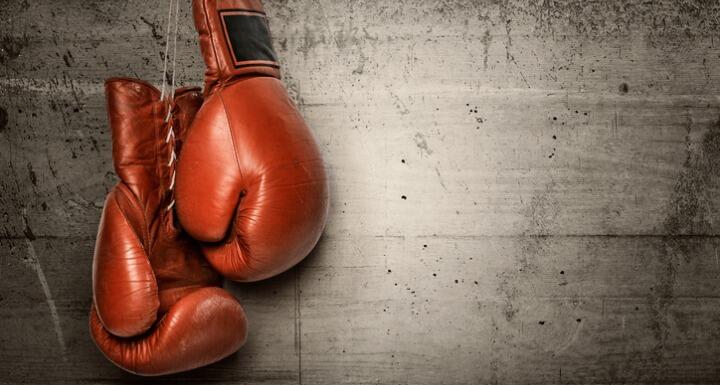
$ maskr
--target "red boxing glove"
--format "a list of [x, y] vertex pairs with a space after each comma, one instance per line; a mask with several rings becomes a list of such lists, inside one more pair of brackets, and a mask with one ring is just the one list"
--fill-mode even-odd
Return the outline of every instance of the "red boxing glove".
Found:
[[107, 196], [99, 228], [93, 263], [93, 287], [94, 301], [90, 317], [90, 329], [93, 340], [108, 359], [125, 370], [142, 375], [161, 375], [193, 369], [219, 360], [238, 350], [246, 341], [247, 325], [243, 309], [233, 296], [221, 288], [221, 279], [203, 257], [197, 245], [175, 225], [172, 207], [175, 161], [173, 147], [179, 144], [202, 101], [199, 89], [179, 89], [171, 105], [172, 119], [165, 124], [168, 108], [160, 98], [160, 92], [150, 84], [138, 80], [118, 78], [106, 81], [107, 106], [112, 133], [114, 167], [121, 180]]
[[312, 250], [322, 233], [328, 213], [328, 183], [320, 152], [311, 132], [296, 109], [279, 77], [279, 66], [271, 44], [267, 21], [260, 0], [193, 0], [194, 18], [206, 67], [205, 82], [205, 100], [193, 123], [178, 164], [177, 183], [177, 215], [184, 229], [195, 239], [204, 242], [202, 249], [209, 262], [223, 275], [236, 281], [255, 281], [274, 276], [294, 266]]

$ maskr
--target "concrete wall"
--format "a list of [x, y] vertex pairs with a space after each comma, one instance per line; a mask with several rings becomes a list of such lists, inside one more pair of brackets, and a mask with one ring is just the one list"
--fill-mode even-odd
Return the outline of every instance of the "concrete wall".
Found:
[[[304, 384], [627, 383], [720, 383], [720, 264], [718, 255], [720, 223], [720, 90], [719, 3], [696, 0], [634, 1], [292, 0], [265, 2], [288, 87], [321, 144], [331, 178], [332, 206], [327, 230], [316, 251], [296, 269], [264, 283], [228, 286], [242, 301], [252, 322], [249, 342], [238, 354], [213, 366], [155, 382]], [[94, 239], [105, 194], [114, 183], [102, 88], [104, 78], [121, 75], [161, 82], [166, 1], [0, 0], [0, 383], [75, 384], [133, 383], [145, 381], [121, 371], [105, 360], [90, 339], [86, 322], [92, 293], [90, 271]], [[178, 73], [181, 84], [201, 84], [203, 67], [189, 13], [189, 1], [182, 1]]]

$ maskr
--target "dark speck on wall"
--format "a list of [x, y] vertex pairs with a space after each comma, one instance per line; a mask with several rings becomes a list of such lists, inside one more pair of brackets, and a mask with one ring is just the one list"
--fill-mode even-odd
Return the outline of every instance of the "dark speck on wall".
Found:
[[6, 129], [7, 127], [8, 119], [7, 112], [4, 108], [0, 107], [0, 131], [2, 131]]
[[27, 167], [31, 183], [35, 186], [37, 186], [37, 178], [36, 174], [33, 169], [31, 163], [27, 163]]
[[33, 232], [29, 225], [26, 222], [23, 232], [27, 240], [32, 241], [36, 240], [36, 237]]
[[23, 49], [29, 45], [29, 41], [27, 37], [17, 38], [9, 36], [5, 36], [0, 39], [0, 63], [4, 63], [10, 60], [13, 60], [19, 57]]
[[406, 200], [407, 200], [407, 196], [403, 195], [402, 194], [401, 199]]
[[63, 54], [62, 59], [63, 57], [64, 64], [65, 62], [66, 67], [70, 67], [72, 66], [70, 61], [70, 57], [67, 55]]
[[140, 19], [150, 28], [152, 37], [156, 40], [160, 41], [164, 38], [163, 37], [159, 32], [159, 28], [157, 24], [148, 20], [145, 18], [141, 16]]
[[629, 91], [629, 87], [627, 83], [622, 83], [619, 87], [619, 91], [623, 94], [627, 94]]
[[540, 321], [538, 322], [540, 325], [544, 325], [545, 323], [545, 321]]

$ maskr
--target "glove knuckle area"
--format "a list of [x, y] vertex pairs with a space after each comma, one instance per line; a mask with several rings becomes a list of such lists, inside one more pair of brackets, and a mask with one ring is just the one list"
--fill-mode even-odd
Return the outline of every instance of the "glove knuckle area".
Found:
[[225, 276], [237, 281], [257, 281], [275, 276], [291, 268], [307, 256], [315, 246], [321, 235], [327, 219], [328, 205], [328, 189], [324, 171], [297, 176], [292, 174], [297, 166], [293, 164], [268, 171], [258, 184], [250, 189], [240, 202], [232, 230], [224, 243], [205, 246], [205, 254], [214, 266]]
[[107, 332], [99, 321], [95, 309], [91, 310], [90, 324], [91, 334], [96, 344], [107, 358], [122, 369], [139, 375], [152, 376], [176, 373], [189, 370], [216, 362], [235, 352], [245, 343], [247, 336], [247, 320], [241, 305], [227, 292], [221, 288], [209, 287], [200, 289], [188, 295], [176, 303], [162, 319], [158, 322], [145, 334], [131, 338], [120, 338]]

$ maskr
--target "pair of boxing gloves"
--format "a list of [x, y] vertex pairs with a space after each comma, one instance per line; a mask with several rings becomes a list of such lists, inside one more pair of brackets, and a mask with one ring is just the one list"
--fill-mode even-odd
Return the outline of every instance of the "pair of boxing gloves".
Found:
[[142, 375], [158, 375], [180, 372], [213, 363], [237, 351], [247, 339], [247, 319], [239, 302], [222, 287], [222, 277], [244, 282], [261, 280], [277, 275], [301, 261], [316, 244], [324, 228], [328, 207], [327, 179], [318, 146], [279, 79], [279, 66], [271, 45], [265, 14], [259, 0], [193, 0], [193, 15], [206, 68], [204, 93], [197, 88], [180, 88], [169, 103], [155, 87], [142, 81], [117, 77], [106, 82], [107, 107], [112, 136], [113, 162], [120, 181], [107, 196], [99, 228], [93, 263], [93, 304], [89, 320], [92, 339], [108, 359], [125, 370]]

